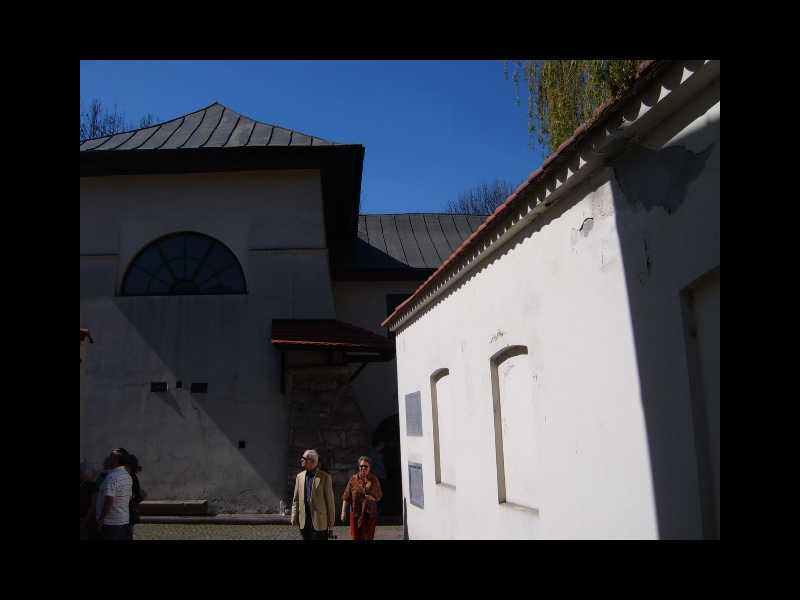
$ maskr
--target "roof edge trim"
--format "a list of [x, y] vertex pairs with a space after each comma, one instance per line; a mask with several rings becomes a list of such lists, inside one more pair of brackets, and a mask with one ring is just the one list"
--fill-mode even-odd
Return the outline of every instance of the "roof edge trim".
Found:
[[[408, 299], [399, 305], [380, 325], [395, 331], [405, 325], [418, 313], [438, 298], [457, 281], [481, 263], [531, 222], [564, 196], [564, 192], [574, 188], [576, 184], [585, 181], [619, 149], [623, 142], [647, 127], [653, 127], [683, 104], [662, 110], [666, 101], [675, 98], [677, 91], [686, 89], [690, 83], [704, 87], [719, 76], [719, 60], [678, 61], [658, 60], [643, 65], [633, 85], [619, 97], [608, 100], [596, 110], [593, 117], [578, 127], [570, 138], [546, 159], [439, 267]], [[649, 105], [641, 100], [645, 92], [654, 89], [658, 95]], [[676, 73], [680, 81], [670, 87], [662, 85], [666, 76]], [[646, 117], [660, 114], [655, 120]]]

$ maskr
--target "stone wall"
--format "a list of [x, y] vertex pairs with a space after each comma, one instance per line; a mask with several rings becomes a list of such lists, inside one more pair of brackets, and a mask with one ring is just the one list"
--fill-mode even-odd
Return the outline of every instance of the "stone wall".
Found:
[[332, 475], [337, 516], [341, 509], [341, 496], [349, 478], [355, 471], [359, 456], [366, 454], [369, 448], [369, 432], [363, 415], [357, 403], [349, 382], [354, 366], [321, 366], [287, 369], [287, 391], [290, 401], [289, 443], [286, 498], [287, 505], [291, 505], [296, 476], [301, 470], [299, 459], [306, 449], [316, 449], [320, 454], [321, 468]]

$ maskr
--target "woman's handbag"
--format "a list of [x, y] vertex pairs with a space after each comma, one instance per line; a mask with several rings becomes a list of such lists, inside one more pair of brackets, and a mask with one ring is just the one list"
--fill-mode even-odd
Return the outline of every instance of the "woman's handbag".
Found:
[[378, 517], [378, 505], [377, 501], [373, 500], [365, 499], [363, 510], [370, 518]]

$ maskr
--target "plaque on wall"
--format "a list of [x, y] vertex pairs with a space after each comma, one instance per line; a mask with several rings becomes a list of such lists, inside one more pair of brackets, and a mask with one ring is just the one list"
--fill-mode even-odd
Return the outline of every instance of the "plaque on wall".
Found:
[[407, 436], [422, 436], [422, 421], [421, 400], [420, 391], [405, 395], [405, 400], [407, 432]]
[[422, 465], [418, 463], [409, 463], [409, 481], [410, 503], [420, 508], [424, 508], [424, 497], [423, 482]]

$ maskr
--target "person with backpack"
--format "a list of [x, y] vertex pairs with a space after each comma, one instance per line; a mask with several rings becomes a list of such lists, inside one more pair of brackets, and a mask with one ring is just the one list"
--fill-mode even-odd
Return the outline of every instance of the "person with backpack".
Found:
[[143, 501], [146, 494], [141, 488], [137, 473], [142, 470], [136, 455], [130, 454], [124, 460], [125, 466], [132, 480], [132, 494], [129, 505], [129, 523], [130, 527], [129, 534], [129, 539], [133, 540], [133, 535], [134, 527], [139, 521], [139, 512], [138, 505]]
[[110, 470], [100, 484], [96, 499], [96, 516], [97, 530], [101, 540], [130, 540], [130, 518], [129, 509], [132, 496], [132, 479], [125, 465], [129, 454], [124, 449], [116, 448], [110, 453], [106, 462]]

